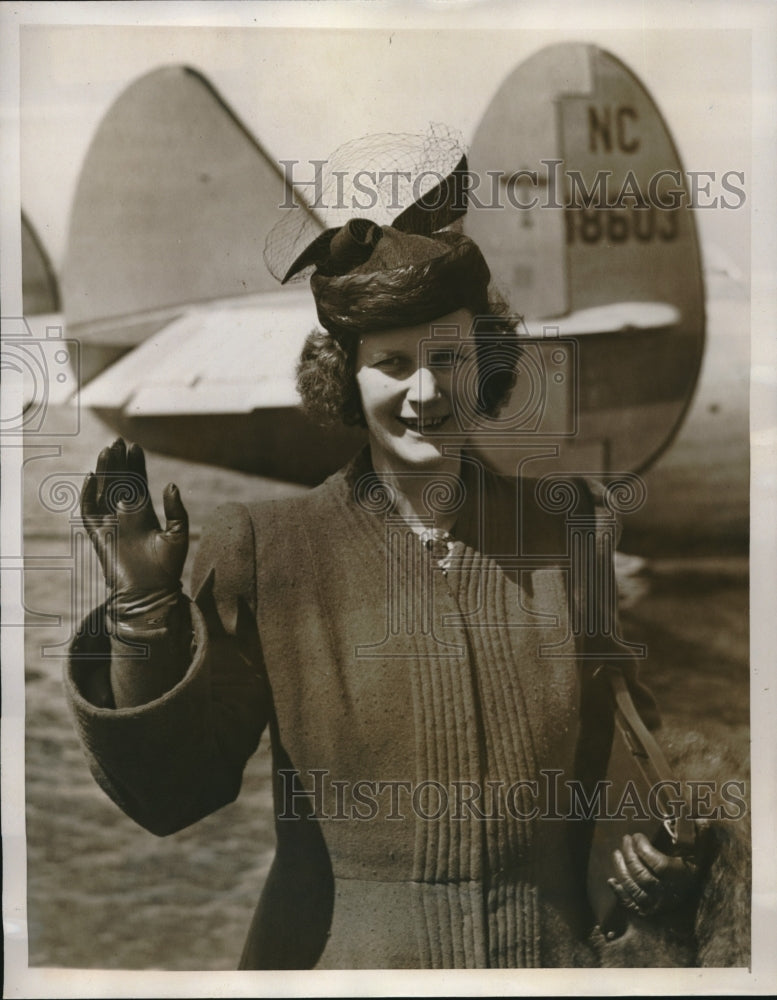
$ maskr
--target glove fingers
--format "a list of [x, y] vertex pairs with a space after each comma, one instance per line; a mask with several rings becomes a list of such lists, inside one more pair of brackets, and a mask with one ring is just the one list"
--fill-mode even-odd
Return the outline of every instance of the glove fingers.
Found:
[[166, 487], [163, 493], [163, 505], [166, 522], [165, 532], [169, 534], [180, 534], [185, 535], [188, 531], [188, 515], [180, 495], [178, 487], [170, 482]]
[[110, 448], [106, 447], [101, 450], [98, 456], [96, 466], [96, 502], [100, 513], [105, 512], [102, 510], [106, 486], [106, 479], [109, 473], [110, 457]]
[[110, 475], [115, 476], [124, 472], [127, 466], [126, 454], [127, 454], [126, 444], [123, 438], [119, 437], [110, 445], [108, 452], [108, 466], [107, 471]]
[[127, 458], [126, 463], [128, 471], [138, 476], [143, 482], [147, 483], [148, 479], [146, 469], [145, 454], [142, 448], [138, 445], [134, 443], [129, 446], [127, 453]]
[[160, 526], [150, 496], [143, 449], [134, 443], [128, 447], [120, 437], [108, 448], [108, 462], [104, 488], [103, 509], [110, 514], [121, 514], [124, 523], [129, 529], [133, 527], [149, 530], [159, 530]]
[[132, 477], [134, 489], [141, 491], [143, 499], [137, 510], [141, 524], [151, 530], [159, 531], [161, 526], [151, 499], [146, 468], [145, 453], [139, 445], [133, 443], [129, 448], [127, 454], [127, 468]]
[[118, 437], [111, 445], [100, 452], [97, 465], [97, 499], [100, 514], [114, 516], [120, 513], [124, 515], [136, 513], [144, 510], [148, 499], [148, 491], [145, 475], [138, 476], [131, 466], [125, 441]]
[[90, 535], [92, 534], [96, 527], [96, 518], [98, 517], [97, 502], [97, 489], [98, 485], [96, 476], [90, 472], [85, 477], [82, 486], [80, 496], [80, 510], [83, 523]]

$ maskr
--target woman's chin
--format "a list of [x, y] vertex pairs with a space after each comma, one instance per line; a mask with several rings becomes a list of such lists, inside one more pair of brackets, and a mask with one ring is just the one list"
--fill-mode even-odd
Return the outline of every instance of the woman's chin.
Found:
[[418, 471], [431, 471], [448, 465], [453, 461], [458, 461], [460, 448], [452, 446], [449, 441], [436, 440], [414, 435], [411, 441], [406, 434], [397, 444], [397, 448], [388, 456], [390, 462], [398, 467], [404, 467]]

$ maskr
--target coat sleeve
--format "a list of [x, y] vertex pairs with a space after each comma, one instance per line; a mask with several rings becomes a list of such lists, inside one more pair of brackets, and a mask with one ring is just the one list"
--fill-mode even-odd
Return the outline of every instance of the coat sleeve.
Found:
[[[272, 709], [255, 617], [255, 551], [251, 519], [243, 505], [231, 504], [218, 509], [201, 542], [193, 574], [196, 602], [184, 598], [179, 619], [186, 623], [186, 642], [169, 635], [150, 641], [150, 655], [123, 666], [122, 707], [116, 707], [116, 642], [111, 640], [104, 606], [95, 610], [82, 625], [72, 646], [64, 683], [75, 726], [98, 784], [135, 821], [160, 837], [180, 830], [237, 798], [245, 763], [255, 750]], [[159, 666], [177, 682], [148, 702], [136, 692], [150, 689], [142, 674]], [[185, 661], [179, 664], [163, 662], [177, 656]], [[136, 699], [125, 695], [135, 690]]]

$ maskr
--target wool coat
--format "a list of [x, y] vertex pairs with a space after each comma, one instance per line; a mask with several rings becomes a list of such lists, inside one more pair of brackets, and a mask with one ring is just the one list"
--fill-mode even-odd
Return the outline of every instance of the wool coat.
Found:
[[[616, 632], [584, 637], [587, 571], [576, 568], [574, 551], [602, 554], [601, 506], [581, 479], [563, 494], [529, 480], [506, 480], [464, 455], [462, 485], [432, 500], [457, 510], [453, 550], [445, 573], [394, 509], [389, 490], [377, 482], [366, 452], [304, 497], [253, 505], [228, 504], [217, 511], [199, 546], [193, 579], [196, 601], [183, 600], [167, 631], [150, 642], [151, 658], [127, 657], [100, 607], [84, 622], [72, 651], [65, 682], [76, 725], [96, 780], [125, 812], [158, 836], [179, 830], [236, 798], [244, 766], [267, 726], [272, 744], [277, 851], [244, 946], [242, 968], [468, 968], [596, 965], [600, 960], [587, 941], [592, 922], [585, 895], [585, 860], [591, 832], [583, 822], [566, 820], [566, 780], [602, 772], [613, 727], [607, 702], [588, 669], [581, 642], [618, 656]], [[655, 706], [628, 663], [626, 672], [644, 718], [655, 723]]]

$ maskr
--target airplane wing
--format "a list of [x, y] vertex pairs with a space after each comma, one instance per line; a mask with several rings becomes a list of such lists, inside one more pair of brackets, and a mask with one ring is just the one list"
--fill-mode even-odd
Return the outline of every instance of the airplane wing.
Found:
[[617, 302], [581, 309], [559, 317], [550, 317], [540, 320], [527, 321], [526, 327], [530, 334], [538, 337], [547, 336], [551, 330], [561, 336], [581, 336], [602, 335], [637, 330], [643, 331], [658, 330], [680, 323], [681, 314], [677, 307], [668, 303], [635, 301], [631, 302]]
[[295, 382], [295, 368], [305, 337], [318, 323], [312, 298], [306, 287], [192, 307], [156, 323], [158, 328], [137, 346], [122, 355], [82, 387], [79, 401], [123, 436], [159, 453], [291, 482], [314, 486], [349, 459], [365, 442], [365, 432], [359, 427], [320, 428], [302, 410]]
[[298, 406], [300, 401], [295, 385], [295, 368], [304, 337], [318, 323], [311, 294], [306, 289], [269, 293], [247, 301], [210, 305], [186, 311], [94, 378], [81, 392], [81, 404], [101, 410], [120, 410], [128, 417], [168, 416], [178, 414], [247, 414], [255, 410]]

